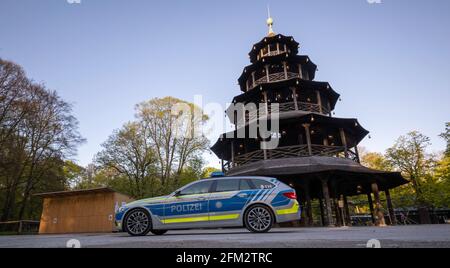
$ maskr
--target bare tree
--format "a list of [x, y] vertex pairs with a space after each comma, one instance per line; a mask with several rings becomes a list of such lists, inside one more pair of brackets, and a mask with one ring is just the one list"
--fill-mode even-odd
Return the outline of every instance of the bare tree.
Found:
[[16, 64], [0, 60], [0, 173], [2, 196], [4, 193], [2, 220], [9, 219], [15, 208], [16, 203], [19, 204], [18, 218], [22, 220], [30, 199], [34, 188], [46, 178], [47, 171], [65, 163], [61, 160], [70, 156], [75, 152], [76, 146], [84, 141], [77, 130], [78, 122], [71, 114], [71, 106], [60, 98], [55, 92], [47, 90], [44, 85], [36, 84], [27, 79], [22, 69]]
[[19, 66], [11, 62], [0, 59], [0, 146], [7, 142], [9, 137], [17, 130], [18, 125], [24, 118], [28, 111], [28, 101], [32, 100], [34, 96], [32, 95], [28, 95], [26, 89], [30, 84], [24, 73], [23, 69]]

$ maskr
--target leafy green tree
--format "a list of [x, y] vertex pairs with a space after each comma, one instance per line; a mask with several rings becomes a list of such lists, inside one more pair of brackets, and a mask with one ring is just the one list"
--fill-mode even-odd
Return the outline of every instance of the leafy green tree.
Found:
[[445, 154], [447, 157], [450, 156], [450, 122], [447, 122], [445, 132], [444, 132], [439, 136], [442, 138], [446, 141], [447, 145], [446, 146]]
[[213, 167], [205, 167], [202, 172], [201, 178], [202, 176], [202, 178], [206, 178], [210, 177], [213, 172], [221, 172], [221, 170]]
[[116, 131], [110, 136], [106, 142], [102, 144], [103, 150], [96, 155], [95, 161], [99, 166], [109, 168], [114, 170], [128, 180], [131, 195], [137, 198], [143, 197], [147, 194], [145, 191], [147, 184], [153, 184], [155, 179], [155, 170], [156, 160], [154, 150], [148, 139], [149, 134], [149, 129], [138, 122], [132, 122], [124, 125], [122, 129]]
[[434, 158], [426, 153], [426, 149], [430, 144], [430, 138], [416, 131], [408, 133], [406, 136], [401, 136], [396, 142], [393, 147], [389, 148], [386, 153], [387, 158], [391, 165], [402, 172], [404, 176], [410, 180], [414, 189], [416, 200], [419, 204], [424, 205], [428, 203], [423, 194], [424, 189], [423, 185], [429, 181], [431, 172], [435, 165], [435, 161]]
[[[372, 169], [384, 171], [393, 171], [394, 169], [391, 163], [386, 156], [380, 153], [376, 152], [365, 152], [361, 157], [361, 162], [363, 165]], [[391, 190], [391, 195], [392, 201], [395, 207], [409, 207], [415, 204], [414, 194], [414, 190], [410, 184], [406, 184]], [[353, 199], [363, 203], [367, 202], [367, 197], [360, 196]], [[385, 193], [381, 191], [380, 196], [381, 199], [385, 199]], [[365, 210], [368, 211], [368, 205], [366, 209], [364, 205]]]
[[450, 208], [450, 156], [444, 156], [442, 160], [438, 162], [434, 175], [436, 185], [432, 189], [431, 196], [433, 200], [433, 204], [437, 207], [446, 208]]
[[450, 123], [446, 123], [446, 127], [445, 132], [439, 136], [447, 142], [446, 150], [442, 158], [438, 161], [435, 169], [433, 175], [433, 184], [427, 187], [426, 192], [428, 199], [432, 201], [432, 202], [435, 207], [446, 208], [450, 208]]
[[372, 169], [386, 171], [391, 171], [394, 169], [393, 168], [389, 161], [381, 153], [373, 152], [370, 152], [363, 154], [361, 158], [361, 164]]
[[[414, 204], [418, 207], [421, 223], [429, 223], [430, 219], [427, 208], [432, 206], [432, 200], [430, 200], [430, 190], [434, 182], [432, 174], [436, 163], [434, 157], [426, 152], [427, 148], [430, 144], [430, 138], [416, 131], [412, 131], [405, 136], [400, 137], [391, 148], [387, 149], [386, 156], [391, 165], [398, 170], [411, 182], [414, 199]], [[399, 191], [408, 191], [408, 186], [404, 187], [400, 187]], [[403, 193], [405, 197], [408, 197], [407, 193]]]
[[202, 135], [195, 134], [195, 129], [201, 127], [208, 119], [200, 108], [191, 103], [171, 97], [157, 98], [142, 103], [136, 106], [136, 120], [126, 124], [120, 129], [114, 132], [102, 146], [103, 150], [95, 156], [96, 171], [94, 177], [95, 183], [111, 186], [137, 198], [166, 194], [183, 185], [201, 177], [203, 164], [202, 154], [208, 149], [209, 141]]
[[78, 187], [82, 182], [86, 173], [86, 169], [81, 166], [70, 160], [66, 160], [64, 164], [63, 169], [65, 180], [65, 188], [70, 189]]
[[203, 112], [200, 107], [186, 101], [171, 97], [166, 97], [162, 98], [155, 98], [145, 102], [141, 103], [136, 106], [136, 114], [137, 120], [149, 130], [148, 134], [149, 143], [154, 147], [157, 163], [157, 172], [160, 179], [161, 185], [169, 187], [180, 184], [178, 180], [185, 167], [196, 162], [209, 147], [209, 141], [200, 131], [203, 125], [207, 122], [208, 118]]

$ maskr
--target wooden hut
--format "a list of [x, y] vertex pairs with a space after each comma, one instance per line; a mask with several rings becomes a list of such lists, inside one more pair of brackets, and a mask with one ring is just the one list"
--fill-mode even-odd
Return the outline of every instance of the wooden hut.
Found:
[[43, 198], [43, 207], [39, 230], [40, 234], [82, 233], [105, 232], [112, 232], [114, 228], [115, 213], [122, 204], [132, 201], [129, 196], [119, 193], [109, 188], [96, 188], [95, 189], [42, 193], [35, 195]]

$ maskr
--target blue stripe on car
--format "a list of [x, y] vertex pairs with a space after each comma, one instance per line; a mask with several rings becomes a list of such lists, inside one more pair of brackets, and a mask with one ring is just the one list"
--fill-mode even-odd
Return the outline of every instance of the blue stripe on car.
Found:
[[264, 190], [259, 190], [252, 200], [252, 201], [256, 201], [259, 196]]
[[285, 193], [293, 191], [291, 190], [285, 190], [287, 191], [282, 191], [278, 193], [276, 197], [271, 201], [272, 206], [276, 207], [288, 205], [291, 201], [292, 200], [283, 195]]

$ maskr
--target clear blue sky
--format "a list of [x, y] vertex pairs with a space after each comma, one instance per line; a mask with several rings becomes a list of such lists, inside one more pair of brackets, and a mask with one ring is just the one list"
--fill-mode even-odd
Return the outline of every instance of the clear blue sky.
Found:
[[[450, 119], [450, 0], [382, 0], [382, 4], [369, 4], [367, 0], [219, 1], [207, 1], [81, 0], [81, 4], [70, 4], [65, 0], [0, 0], [0, 57], [14, 61], [23, 66], [29, 76], [55, 90], [66, 100], [74, 104], [74, 112], [80, 123], [80, 131], [88, 142], [79, 149], [78, 162], [87, 165], [111, 132], [134, 117], [134, 104], [151, 98], [169, 95], [192, 101], [194, 94], [202, 94], [205, 102], [227, 103], [239, 92], [236, 81], [244, 66], [249, 64], [247, 55], [252, 45], [266, 35], [266, 5], [270, 4], [276, 32], [294, 36], [301, 44], [302, 54], [308, 54], [320, 68], [316, 80], [329, 82], [342, 96], [342, 102], [337, 104], [336, 117], [357, 117], [365, 128], [371, 131], [372, 139], [367, 139], [361, 144], [370, 150], [383, 152], [399, 136], [411, 130], [418, 130], [431, 137], [434, 151], [442, 150], [445, 144], [437, 135], [444, 130], [444, 123]], [[211, 158], [214, 165], [219, 161]]]

